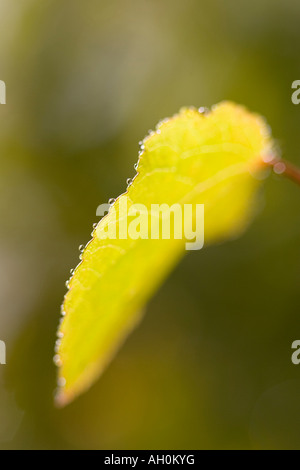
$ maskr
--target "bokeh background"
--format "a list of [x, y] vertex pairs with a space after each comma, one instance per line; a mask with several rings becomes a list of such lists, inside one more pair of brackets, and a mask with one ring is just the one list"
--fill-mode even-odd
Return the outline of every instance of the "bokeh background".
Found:
[[8, 449], [225, 449], [300, 448], [300, 367], [291, 363], [291, 343], [300, 337], [299, 309], [300, 305], [300, 188], [275, 174], [267, 180], [259, 214], [248, 232], [239, 240], [187, 255], [150, 303], [144, 321], [132, 335], [100, 380], [92, 389], [64, 410], [54, 409], [55, 368], [52, 359], [60, 308], [70, 270], [78, 264], [78, 246], [88, 241], [98, 205], [125, 191], [127, 178], [134, 175], [133, 165], [137, 161], [138, 143], [160, 119], [173, 114], [183, 105], [209, 106], [224, 99], [234, 100], [266, 116], [285, 157], [300, 165], [300, 108], [291, 103], [291, 83], [300, 77], [300, 4], [298, 0], [209, 0], [89, 0], [0, 0], [0, 78], [7, 84], [7, 104], [0, 106], [0, 339], [7, 343], [7, 366], [0, 366], [0, 448]]

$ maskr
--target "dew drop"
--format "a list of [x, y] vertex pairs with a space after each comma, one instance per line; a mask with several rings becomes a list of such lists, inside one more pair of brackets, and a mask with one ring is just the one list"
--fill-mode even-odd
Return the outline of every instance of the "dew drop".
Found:
[[268, 164], [269, 163], [273, 162], [275, 158], [273, 154], [267, 153], [265, 154], [263, 154], [262, 157], [263, 162]]
[[209, 113], [209, 109], [206, 107], [200, 107], [198, 110], [199, 113], [205, 115], [207, 115]]
[[132, 180], [133, 179], [129, 178], [126, 180], [126, 183], [129, 187], [132, 183]]
[[65, 336], [64, 335], [62, 332], [58, 332], [57, 335], [58, 338], [61, 339]]
[[58, 380], [58, 382], [57, 382], [59, 387], [64, 387], [66, 384], [66, 379], [62, 377], [61, 376]]
[[96, 223], [93, 224], [93, 229], [97, 229], [96, 228], [98, 224]]
[[65, 285], [67, 288], [68, 290], [70, 286], [70, 280], [67, 280], [65, 283]]
[[60, 365], [61, 367], [62, 363], [60, 356], [57, 354], [56, 354], [53, 359], [54, 364], [59, 367]]
[[273, 168], [274, 168], [274, 172], [279, 175], [283, 174], [286, 170], [286, 166], [285, 163], [281, 162], [279, 162], [275, 164]]
[[112, 205], [113, 204], [114, 204], [116, 200], [114, 199], [116, 198], [110, 198], [108, 202], [108, 204]]
[[134, 168], [137, 172], [138, 167], [138, 163], [137, 162], [134, 166]]
[[73, 276], [75, 272], [75, 269], [71, 269], [70, 272], [71, 276]]
[[85, 245], [80, 245], [79, 247], [79, 251], [82, 252], [83, 252], [85, 247], [83, 246]]

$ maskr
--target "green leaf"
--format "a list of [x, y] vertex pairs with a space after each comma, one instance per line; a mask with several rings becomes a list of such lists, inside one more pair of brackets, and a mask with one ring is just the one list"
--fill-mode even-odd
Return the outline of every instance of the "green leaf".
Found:
[[[143, 149], [139, 159], [136, 176], [126, 192], [117, 199], [108, 214], [100, 222], [94, 232], [92, 240], [85, 249], [81, 261], [69, 283], [69, 290], [64, 300], [63, 309], [64, 317], [59, 330], [55, 361], [59, 365], [57, 403], [62, 406], [68, 403], [85, 390], [98, 378], [132, 329], [137, 325], [141, 318], [141, 313], [146, 303], [185, 252], [185, 240], [121, 239], [110, 240], [100, 237], [110, 227], [119, 227], [126, 214], [123, 208], [125, 201], [129, 208], [136, 203], [143, 204], [150, 210], [151, 204], [205, 204], [205, 244], [236, 237], [246, 228], [253, 215], [257, 190], [261, 183], [259, 176], [263, 166], [262, 157], [272, 151], [272, 143], [267, 126], [262, 118], [232, 103], [225, 102], [215, 106], [210, 113], [194, 109], [184, 109], [177, 115], [160, 123], [154, 132], [143, 141]], [[115, 210], [117, 215], [115, 223], [113, 216]]]

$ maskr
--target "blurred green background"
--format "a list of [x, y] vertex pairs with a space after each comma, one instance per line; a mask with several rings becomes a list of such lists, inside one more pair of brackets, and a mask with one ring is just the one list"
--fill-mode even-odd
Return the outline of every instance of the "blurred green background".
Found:
[[64, 410], [57, 410], [52, 406], [56, 372], [52, 360], [60, 307], [70, 269], [78, 264], [78, 245], [88, 242], [98, 205], [125, 191], [127, 178], [133, 176], [139, 141], [160, 119], [173, 114], [183, 105], [209, 106], [224, 99], [234, 100], [266, 116], [285, 157], [300, 165], [299, 125], [300, 108], [291, 103], [291, 83], [300, 77], [300, 4], [298, 0], [227, 0], [159, 0], [24, 0], [20, 1], [0, 0], [0, 77], [7, 85], [7, 104], [0, 106], [0, 215], [0, 339], [7, 343], [7, 366], [0, 366], [0, 448], [5, 449], [221, 449], [300, 448], [300, 367], [291, 363], [291, 343], [300, 337], [299, 323], [300, 227], [300, 188], [275, 174], [267, 180], [259, 214], [249, 231], [240, 240], [187, 255], [150, 303], [144, 321], [129, 339], [101, 379], [90, 391]]

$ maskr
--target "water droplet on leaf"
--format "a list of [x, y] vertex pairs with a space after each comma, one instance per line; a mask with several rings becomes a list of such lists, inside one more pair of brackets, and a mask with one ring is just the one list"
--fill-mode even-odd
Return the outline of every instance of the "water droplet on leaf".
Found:
[[274, 168], [274, 172], [279, 175], [283, 174], [286, 170], [286, 166], [284, 162], [279, 162], [275, 164], [273, 168]]
[[59, 367], [60, 365], [61, 367], [62, 362], [60, 356], [57, 354], [56, 354], [53, 359], [54, 364]]
[[60, 387], [64, 387], [66, 384], [66, 379], [62, 377], [58, 379], [58, 386]]

